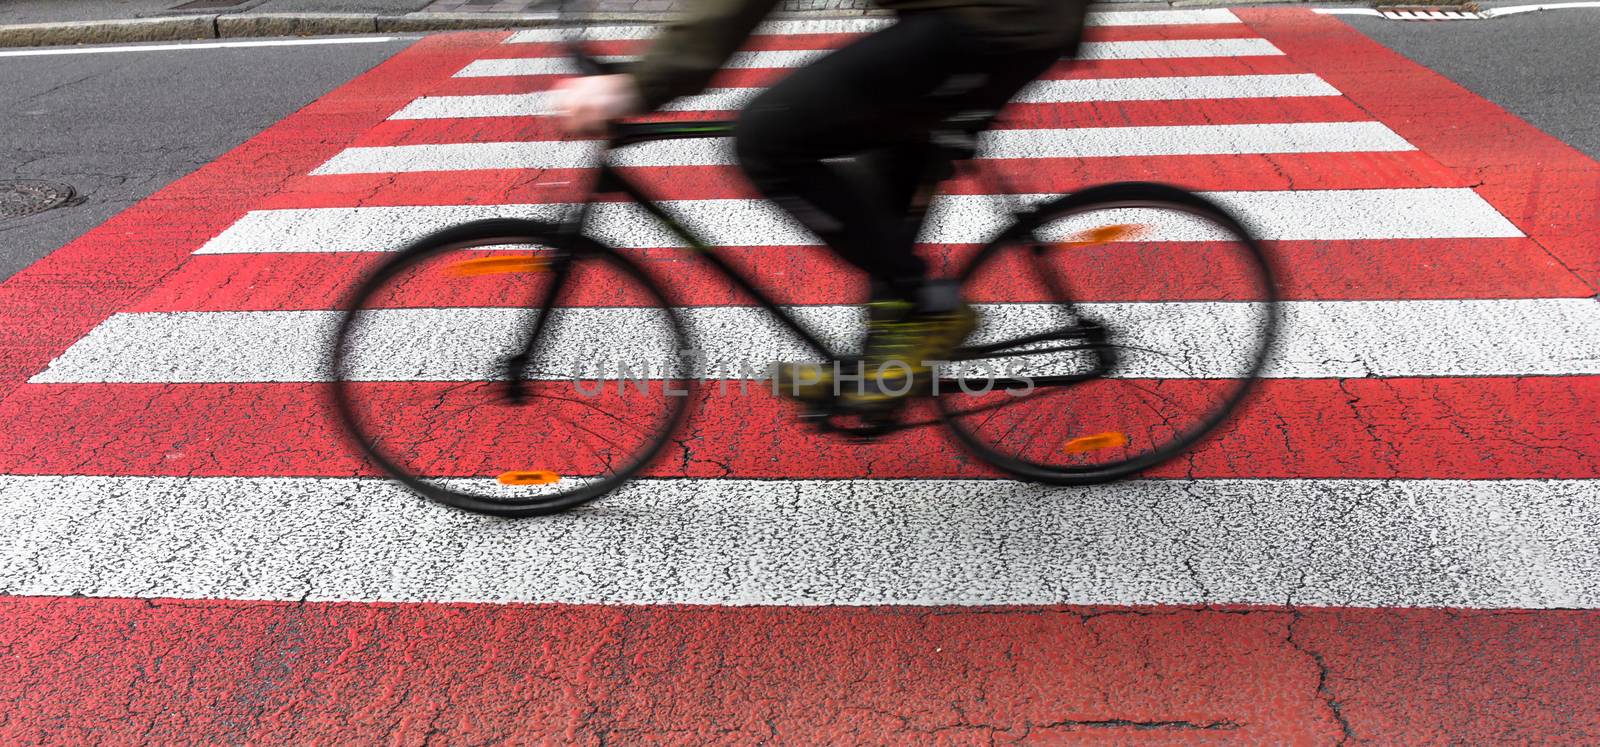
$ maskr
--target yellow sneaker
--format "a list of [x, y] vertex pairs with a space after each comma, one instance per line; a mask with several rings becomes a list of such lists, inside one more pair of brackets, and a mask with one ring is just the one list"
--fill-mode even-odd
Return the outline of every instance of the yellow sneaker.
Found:
[[870, 324], [864, 350], [861, 382], [855, 387], [841, 380], [840, 399], [846, 406], [871, 407], [893, 403], [909, 395], [931, 390], [934, 362], [949, 361], [956, 350], [976, 327], [976, 312], [964, 301], [948, 312], [908, 312], [897, 318], [885, 319]]

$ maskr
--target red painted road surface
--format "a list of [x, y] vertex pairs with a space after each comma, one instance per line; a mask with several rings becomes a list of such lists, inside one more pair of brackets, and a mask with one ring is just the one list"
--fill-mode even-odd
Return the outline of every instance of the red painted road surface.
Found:
[[[611, 570], [549, 578], [535, 558], [609, 522], [634, 535], [672, 532], [679, 515], [651, 515], [624, 497], [570, 517], [524, 557], [518, 528], [406, 503], [416, 534], [458, 554], [418, 571], [417, 546], [353, 530], [309, 555], [265, 539], [273, 522], [317, 515], [317, 491], [376, 484], [327, 418], [322, 384], [298, 379], [122, 379], [70, 348], [99, 344], [115, 315], [322, 312], [381, 254], [334, 246], [196, 253], [261, 210], [551, 203], [569, 199], [573, 168], [311, 174], [349, 148], [555, 139], [547, 121], [526, 115], [390, 118], [421, 97], [525, 94], [548, 88], [554, 76], [451, 77], [475, 60], [554, 57], [550, 44], [508, 43], [504, 32], [433, 35], [0, 285], [0, 521], [18, 548], [0, 554], [0, 741], [7, 744], [662, 743], [1407, 743], [1600, 743], [1600, 557], [1600, 425], [1595, 348], [1545, 351], [1567, 369], [1490, 371], [1434, 363], [1418, 375], [1279, 378], [1214, 441], [1146, 478], [1248, 486], [1257, 509], [1308, 490], [1498, 494], [1555, 489], [1550, 503], [1466, 503], [1466, 516], [1422, 504], [1391, 518], [1393, 537], [1273, 535], [1243, 518], [1191, 558], [1158, 542], [1078, 560], [1092, 591], [942, 580], [905, 568], [905, 593], [846, 568], [802, 582], [768, 567], [786, 561], [717, 537], [684, 537], [680, 555], [627, 557]], [[1600, 279], [1600, 164], [1332, 19], [1303, 10], [1255, 9], [1211, 20], [1097, 26], [1091, 38], [1108, 43], [1265, 40], [1282, 55], [1102, 58], [1049, 74], [1070, 83], [1252, 76], [1337, 89], [1320, 95], [1061, 101], [1017, 105], [1009, 128], [1042, 131], [1054, 128], [1379, 123], [1413, 149], [1030, 158], [997, 162], [1022, 191], [1055, 192], [1113, 178], [1173, 181], [1204, 191], [1467, 190], [1491, 229], [1365, 237], [1344, 232], [1275, 241], [1290, 301], [1328, 303], [1568, 302], [1594, 298]], [[864, 445], [823, 440], [791, 424], [783, 403], [755, 394], [705, 397], [697, 428], [653, 468], [663, 492], [740, 481], [825, 481], [803, 488], [917, 496], [923, 481], [960, 477], [973, 496], [1000, 482], [935, 433]], [[776, 294], [786, 304], [842, 303], [854, 280], [822, 250], [754, 241], [729, 255], [766, 278], [804, 278]], [[1079, 289], [1099, 300], [1228, 300], [1238, 284], [1224, 273], [1178, 292], [1163, 280], [1209, 264], [1199, 243], [1184, 256], [1141, 254], [1121, 280]], [[746, 199], [753, 195], [725, 165], [635, 168], [674, 200]], [[688, 306], [744, 305], [681, 249], [638, 248]], [[832, 546], [784, 546], [781, 503], [725, 506], [750, 543], [824, 557]], [[1420, 533], [1437, 543], [1421, 582], [1405, 568], [1339, 576]], [[750, 50], [827, 49], [848, 34], [760, 36]], [[900, 539], [924, 531], [889, 518], [879, 556], [843, 556], [892, 568]], [[440, 454], [464, 452], [509, 422], [440, 434]], [[435, 432], [457, 386], [442, 386], [436, 411], [396, 411], [395, 420]], [[727, 88], [764, 86], [783, 71], [740, 68], [718, 79]], [[927, 244], [937, 266], [953, 266], [972, 245]], [[1029, 300], [1029, 289], [980, 286], [979, 299]], [[1164, 567], [1170, 552], [1184, 588], [1135, 570]], [[954, 558], [1023, 552], [1000, 546], [950, 548]], [[1205, 580], [1236, 555], [1266, 564]], [[571, 306], [626, 306], [637, 301], [600, 293]], [[1070, 499], [1113, 501], [1138, 482]], [[204, 492], [214, 478], [240, 478], [238, 491]], [[949, 192], [984, 195], [984, 183], [958, 179]], [[212, 351], [175, 350], [172, 371]], [[1054, 529], [1019, 527], [1016, 543], [1039, 540]], [[632, 54], [636, 42], [601, 42], [605, 54]], [[1193, 379], [1174, 385], [1173, 397], [1209, 386]], [[342, 498], [325, 507], [330, 517], [356, 511]], [[342, 555], [383, 565], [341, 568]], [[1596, 339], [1580, 327], [1560, 339]], [[535, 430], [522, 448], [547, 446]], [[461, 305], [503, 305], [488, 295]]]

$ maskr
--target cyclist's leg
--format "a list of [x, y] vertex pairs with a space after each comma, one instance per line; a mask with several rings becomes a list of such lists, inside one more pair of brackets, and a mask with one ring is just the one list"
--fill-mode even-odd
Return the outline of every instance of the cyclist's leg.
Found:
[[[955, 58], [964, 42], [958, 29], [930, 16], [918, 14], [845, 47], [787, 76], [757, 98], [741, 115], [736, 136], [740, 164], [755, 185], [843, 256], [875, 278], [911, 290], [926, 274], [925, 266], [912, 250], [903, 222], [905, 205], [927, 165], [929, 120], [917, 110], [926, 107], [924, 100], [956, 73]], [[870, 154], [863, 160], [838, 160]]]
[[929, 144], [929, 129], [953, 114], [979, 107], [996, 109], [1058, 57], [1059, 53], [1003, 53], [988, 48], [951, 13], [931, 12], [906, 15], [897, 24], [846, 47], [794, 73], [761, 95], [742, 115], [736, 138], [740, 163], [757, 187], [876, 281], [875, 285], [912, 300], [922, 285], [927, 269], [913, 249], [921, 215], [909, 214], [914, 194], [928, 175], [935, 149]]
[[804, 401], [822, 403], [842, 394], [842, 403], [854, 407], [890, 406], [904, 394], [927, 383], [924, 361], [945, 359], [975, 325], [975, 314], [963, 303], [954, 281], [928, 283], [925, 263], [913, 250], [923, 214], [911, 204], [937, 164], [929, 130], [950, 116], [975, 109], [997, 110], [1022, 86], [1059, 58], [1059, 51], [1009, 55], [988, 49], [950, 13], [922, 13], [903, 18], [900, 22], [796, 72], [764, 93], [742, 116], [736, 139], [740, 163], [757, 187], [869, 276], [874, 300], [862, 356], [870, 378], [854, 393], [833, 391], [831, 378], [794, 364], [779, 367], [776, 382]]

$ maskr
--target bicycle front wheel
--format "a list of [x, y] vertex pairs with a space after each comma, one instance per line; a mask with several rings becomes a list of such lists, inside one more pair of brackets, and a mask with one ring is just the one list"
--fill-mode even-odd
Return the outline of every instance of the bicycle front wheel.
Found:
[[1159, 184], [1125, 183], [1098, 187], [1048, 202], [980, 251], [963, 273], [963, 291], [979, 307], [980, 325], [968, 347], [970, 360], [952, 363], [937, 401], [946, 422], [964, 447], [1002, 470], [1025, 479], [1056, 484], [1090, 484], [1131, 476], [1186, 453], [1226, 421], [1255, 385], [1267, 363], [1279, 318], [1278, 286], [1268, 254], [1223, 207], [1185, 190]]
[[645, 468], [687, 416], [694, 381], [680, 319], [648, 276], [621, 254], [584, 237], [559, 234], [552, 226], [521, 220], [488, 220], [461, 225], [426, 237], [385, 262], [361, 283], [346, 306], [333, 343], [332, 390], [340, 420], [357, 445], [378, 467], [424, 496], [453, 507], [498, 516], [530, 516], [564, 510], [607, 493]]

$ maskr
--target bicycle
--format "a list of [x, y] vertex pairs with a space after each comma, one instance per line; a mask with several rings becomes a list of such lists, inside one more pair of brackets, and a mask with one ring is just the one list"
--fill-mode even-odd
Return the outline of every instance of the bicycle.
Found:
[[[421, 495], [457, 509], [505, 517], [551, 514], [593, 500], [640, 476], [684, 427], [708, 371], [687, 341], [691, 330], [725, 357], [741, 345], [757, 355], [796, 341], [824, 365], [847, 366], [855, 360], [838, 326], [860, 321], [831, 305], [781, 305], [608, 159], [614, 150], [668, 140], [728, 136], [733, 121], [620, 122], [601, 147], [586, 197], [555, 221], [508, 218], [473, 221], [432, 233], [404, 248], [365, 277], [347, 300], [331, 347], [332, 393], [339, 420], [373, 464]], [[1244, 401], [1263, 371], [1279, 324], [1279, 294], [1272, 263], [1261, 246], [1229, 211], [1200, 195], [1169, 185], [1124, 181], [1009, 207], [1009, 224], [965, 258], [955, 276], [980, 312], [980, 325], [914, 405], [872, 415], [840, 409], [837, 402], [799, 404], [800, 419], [825, 432], [866, 440], [943, 423], [968, 452], [1004, 474], [1048, 484], [1083, 486], [1138, 474], [1188, 451], [1217, 428]], [[635, 257], [660, 259], [650, 249], [617, 249], [593, 237], [589, 223], [597, 209], [615, 210], [635, 205], [754, 306], [679, 308]], [[929, 172], [918, 204], [931, 203], [939, 183], [973, 161], [987, 114], [952, 118], [938, 133], [940, 169]], [[412, 365], [393, 361], [419, 344], [398, 334], [420, 322], [437, 329]], [[1089, 284], [1096, 303], [1077, 302], [1068, 288], [1099, 267], [1118, 274], [1113, 280]], [[1167, 354], [1150, 346], [1188, 327], [1203, 332], [1201, 341]], [[1196, 289], [1178, 289], [1159, 271], [1189, 264], [1201, 271]], [[791, 337], [787, 343], [748, 325], [753, 307]], [[718, 368], [720, 391], [758, 379], [747, 366], [735, 373]], [[602, 344], [627, 353], [590, 377], [588, 369]], [[1113, 425], [1107, 415], [1081, 415], [1092, 405], [1105, 405], [1132, 422]], [[1174, 423], [1174, 410], [1199, 409], [1193, 422]], [[418, 391], [409, 401], [380, 401], [409, 387]], [[1164, 326], [1162, 314], [1175, 308], [1190, 316]], [[440, 299], [465, 304], [442, 311], [422, 305]], [[600, 64], [573, 50], [581, 69], [598, 69]], [[391, 350], [367, 351], [359, 345], [389, 340]], [[931, 402], [937, 414], [913, 418]], [[976, 170], [996, 185], [999, 174]], [[610, 392], [603, 373], [618, 377]]]

